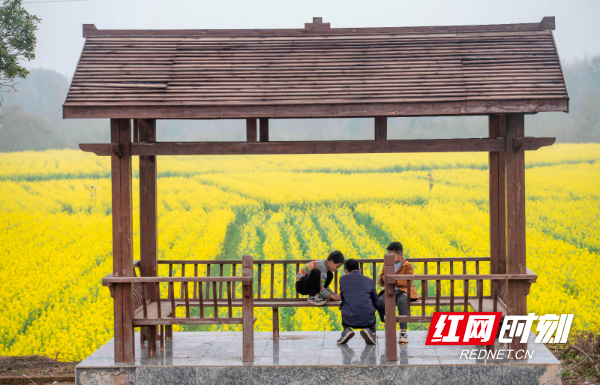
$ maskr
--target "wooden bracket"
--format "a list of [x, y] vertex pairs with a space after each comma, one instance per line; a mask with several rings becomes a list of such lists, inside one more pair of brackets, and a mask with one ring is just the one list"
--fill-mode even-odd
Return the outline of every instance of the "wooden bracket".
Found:
[[516, 137], [518, 138], [513, 138], [513, 151], [516, 152], [520, 151], [523, 145], [523, 138], [521, 137]]
[[123, 156], [123, 143], [119, 142], [120, 143], [111, 143], [111, 149], [114, 155], [121, 157]]

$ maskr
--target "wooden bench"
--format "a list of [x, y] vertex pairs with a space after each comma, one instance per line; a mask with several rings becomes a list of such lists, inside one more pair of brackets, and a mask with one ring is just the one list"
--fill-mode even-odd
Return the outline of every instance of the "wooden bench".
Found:
[[[242, 260], [235, 263], [242, 265], [241, 276], [232, 275], [210, 276], [210, 268], [206, 277], [198, 276], [197, 264], [195, 277], [187, 277], [182, 266], [182, 276], [178, 277], [173, 275], [173, 262], [169, 261], [169, 277], [138, 277], [134, 270], [134, 277], [116, 277], [112, 274], [103, 278], [103, 285], [108, 286], [114, 296], [114, 286], [120, 284], [133, 284], [133, 293], [134, 309], [133, 326], [142, 327], [141, 340], [148, 340], [148, 357], [155, 357], [156, 351], [157, 329], [160, 329], [160, 347], [164, 348], [164, 340], [172, 338], [172, 325], [241, 324], [243, 328], [243, 362], [250, 362], [254, 361], [253, 352], [253, 328], [255, 319], [253, 315], [253, 273], [251, 256], [244, 256]], [[241, 282], [241, 299], [235, 303], [242, 309], [242, 317], [233, 317], [233, 308], [234, 294], [237, 282]], [[185, 316], [179, 318], [175, 309], [182, 305], [185, 309]], [[167, 284], [167, 299], [161, 295], [161, 284]], [[219, 315], [219, 306], [226, 307], [228, 314], [224, 317]], [[195, 307], [199, 307], [199, 316], [192, 316], [190, 310]], [[208, 316], [205, 312], [205, 307], [212, 307], [214, 311], [212, 316]], [[178, 282], [180, 289], [180, 298], [176, 299], [175, 286]], [[139, 260], [133, 266], [139, 269]], [[222, 295], [224, 286], [226, 290], [226, 295]], [[211, 287], [213, 295], [210, 297]], [[156, 294], [151, 297], [150, 293]]]

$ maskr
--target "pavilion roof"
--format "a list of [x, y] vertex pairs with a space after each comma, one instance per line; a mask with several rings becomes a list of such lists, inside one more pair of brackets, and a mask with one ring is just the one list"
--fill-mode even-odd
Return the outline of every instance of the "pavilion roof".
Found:
[[317, 18], [303, 29], [239, 30], [99, 30], [93, 25], [84, 25], [85, 44], [63, 108], [65, 118], [164, 118], [343, 117], [461, 115], [520, 112], [568, 111], [568, 95], [552, 33], [555, 21], [552, 16], [539, 23], [475, 26], [334, 29]]

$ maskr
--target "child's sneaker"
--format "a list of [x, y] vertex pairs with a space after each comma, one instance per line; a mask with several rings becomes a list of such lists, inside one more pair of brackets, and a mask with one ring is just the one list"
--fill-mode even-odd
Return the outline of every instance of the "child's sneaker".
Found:
[[310, 304], [316, 306], [321, 306], [325, 305], [326, 301], [318, 294], [314, 296], [309, 296], [308, 300], [306, 301]]
[[408, 341], [407, 332], [404, 330], [400, 332], [399, 336], [398, 343], [408, 343]]
[[345, 328], [341, 335], [341, 336], [337, 341], [337, 343], [338, 345], [345, 344], [352, 338], [353, 338], [355, 334], [352, 330], [351, 328]]
[[375, 345], [375, 339], [370, 329], [362, 329], [360, 332], [361, 335], [365, 341], [368, 345]]

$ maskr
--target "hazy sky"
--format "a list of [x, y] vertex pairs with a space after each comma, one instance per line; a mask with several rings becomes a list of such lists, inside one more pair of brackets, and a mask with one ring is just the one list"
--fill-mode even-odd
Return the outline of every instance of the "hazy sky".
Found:
[[600, 53], [600, 0], [531, 1], [527, 0], [489, 1], [485, 0], [437, 1], [414, 0], [408, 1], [338, 0], [272, 1], [250, 0], [240, 1], [144, 0], [24, 0], [25, 8], [42, 19], [39, 32], [35, 60], [25, 64], [30, 68], [49, 68], [71, 77], [83, 46], [82, 23], [95, 24], [98, 29], [198, 29], [273, 28], [303, 28], [305, 22], [311, 22], [313, 16], [320, 16], [334, 27], [376, 27], [492, 24], [538, 22], [545, 16], [556, 16], [555, 36], [562, 62]]

